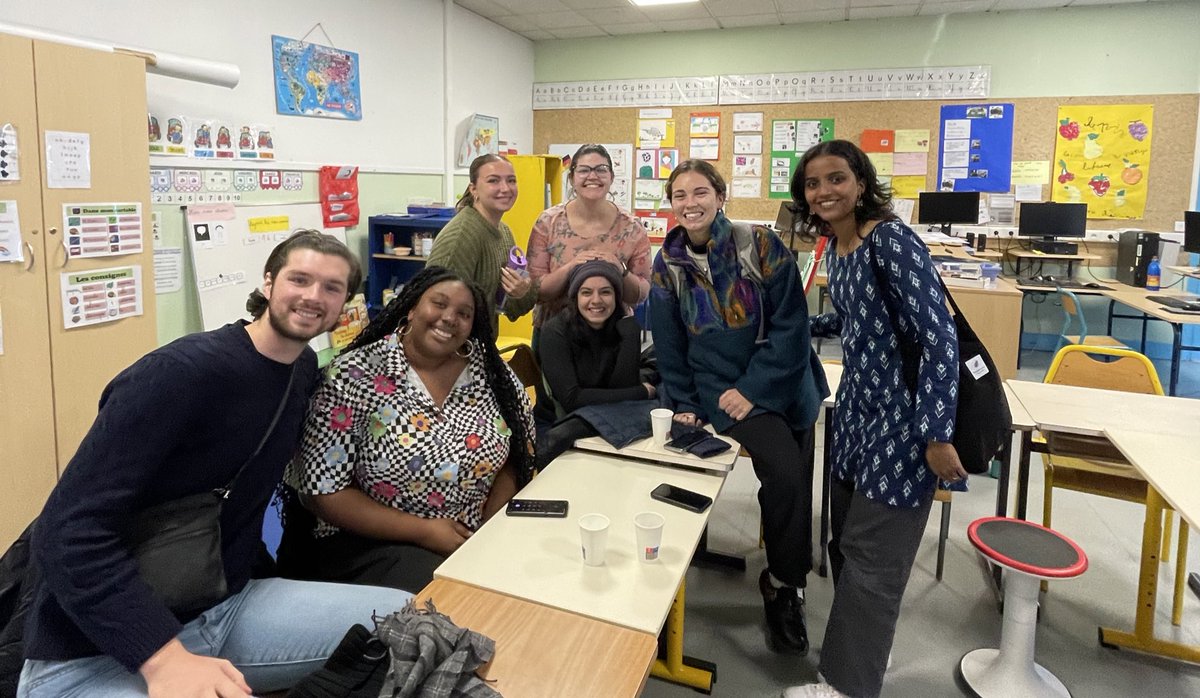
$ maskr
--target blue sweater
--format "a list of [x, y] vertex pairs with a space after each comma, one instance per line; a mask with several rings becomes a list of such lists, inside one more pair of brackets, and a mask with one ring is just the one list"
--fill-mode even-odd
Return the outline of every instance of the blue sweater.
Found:
[[[713, 222], [707, 255], [711, 277], [706, 277], [686, 252], [686, 231], [680, 225], [669, 232], [653, 266], [650, 317], [660, 375], [677, 412], [693, 412], [722, 432], [735, 423], [717, 404], [722, 393], [734, 387], [755, 406], [751, 416], [768, 411], [783, 416], [793, 429], [807, 429], [815, 422], [821, 400], [829, 393], [822, 368], [810, 343], [807, 304], [795, 259], [779, 237], [765, 228], [754, 228], [762, 277], [762, 289], [740, 274], [731, 222], [721, 213]], [[674, 292], [667, 264], [679, 265], [685, 271], [678, 295]], [[765, 343], [756, 345], [760, 318], [760, 292], [765, 313]]]
[[[226, 485], [258, 445], [277, 408], [293, 366], [266, 358], [255, 349], [243, 322], [181, 338], [144, 356], [112, 380], [101, 396], [98, 415], [39, 517], [31, 548], [43, 575], [24, 628], [25, 656], [30, 659], [64, 660], [106, 653], [132, 672], [179, 633], [187, 618], [176, 618], [139, 577], [136, 565], [120, 538], [133, 513], [154, 505]], [[295, 364], [296, 374], [289, 401], [271, 438], [243, 474], [222, 509], [222, 554], [231, 595], [245, 587], [259, 547], [264, 510], [285, 466], [295, 450], [308, 400], [317, 383], [316, 356], [307, 347]]]

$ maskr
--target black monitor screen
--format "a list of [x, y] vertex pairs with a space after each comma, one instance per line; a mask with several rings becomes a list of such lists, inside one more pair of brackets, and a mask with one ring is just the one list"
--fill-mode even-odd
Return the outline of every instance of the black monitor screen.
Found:
[[775, 228], [782, 233], [790, 233], [794, 232], [794, 217], [795, 213], [793, 205], [790, 201], [780, 202], [779, 211], [775, 223]]
[[927, 224], [933, 223], [952, 224], [976, 224], [979, 219], [979, 192], [921, 192], [919, 196], [918, 223]]
[[1200, 211], [1186, 211], [1185, 214], [1184, 251], [1191, 253], [1200, 253]]
[[1084, 238], [1086, 233], [1087, 205], [1083, 203], [1064, 203], [1044, 202], [1042, 203], [1024, 203], [1020, 204], [1018, 235], [1025, 237], [1038, 237], [1043, 238], [1066, 237]]

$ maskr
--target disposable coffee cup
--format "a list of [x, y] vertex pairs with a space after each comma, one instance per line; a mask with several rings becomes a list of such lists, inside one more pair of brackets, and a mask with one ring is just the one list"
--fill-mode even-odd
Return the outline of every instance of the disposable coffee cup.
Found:
[[595, 513], [583, 515], [579, 520], [582, 548], [582, 556], [585, 564], [591, 566], [599, 566], [604, 565], [607, 545], [608, 531], [611, 522], [607, 516]]
[[651, 563], [658, 562], [665, 519], [660, 513], [646, 511], [636, 514], [634, 518], [637, 548], [636, 555], [640, 562]]
[[653, 440], [656, 445], [661, 447], [667, 442], [674, 414], [671, 410], [663, 408], [657, 408], [650, 411]]

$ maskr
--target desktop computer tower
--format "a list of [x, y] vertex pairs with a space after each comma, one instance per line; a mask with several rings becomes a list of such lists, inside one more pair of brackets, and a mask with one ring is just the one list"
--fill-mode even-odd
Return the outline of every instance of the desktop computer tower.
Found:
[[1147, 268], [1152, 258], [1159, 254], [1160, 237], [1158, 233], [1143, 231], [1125, 231], [1120, 234], [1118, 242], [1116, 276], [1118, 281], [1125, 284], [1138, 287], [1146, 287]]

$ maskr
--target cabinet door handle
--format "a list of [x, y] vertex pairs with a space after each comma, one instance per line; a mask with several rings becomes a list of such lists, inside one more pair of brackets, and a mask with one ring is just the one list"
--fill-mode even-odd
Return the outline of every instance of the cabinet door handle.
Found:
[[[66, 245], [65, 236], [59, 239], [62, 252], [62, 257], [63, 261], [57, 266], [61, 269], [65, 267], [70, 259]], [[57, 228], [53, 227], [48, 229], [48, 233], [52, 236], [56, 236], [58, 232]]]
[[21, 241], [27, 251], [28, 255], [24, 269], [26, 271], [31, 271], [34, 265], [34, 247], [27, 241]]

